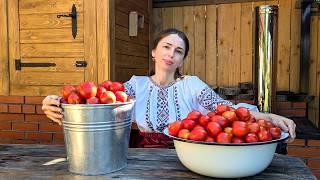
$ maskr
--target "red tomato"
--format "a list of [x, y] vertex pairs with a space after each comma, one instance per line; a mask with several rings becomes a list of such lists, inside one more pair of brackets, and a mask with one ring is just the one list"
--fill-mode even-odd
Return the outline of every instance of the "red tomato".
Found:
[[224, 132], [220, 132], [222, 133], [219, 133], [216, 139], [217, 142], [220, 143], [230, 143], [232, 138], [233, 137], [229, 134]]
[[232, 132], [235, 136], [240, 137], [242, 137], [246, 135], [247, 133], [248, 135], [249, 129], [246, 122], [240, 121], [234, 121], [232, 125]]
[[108, 80], [107, 80], [103, 82], [98, 85], [98, 86], [102, 86], [108, 91], [110, 91], [110, 87], [112, 83], [112, 81]]
[[207, 116], [212, 117], [215, 115], [216, 115], [216, 113], [211, 111], [207, 114]]
[[92, 97], [88, 99], [87, 100], [87, 104], [99, 104], [99, 99], [96, 97]]
[[169, 124], [168, 127], [168, 133], [173, 136], [177, 136], [180, 130], [181, 128], [182, 130], [182, 126], [181, 121], [176, 121], [174, 122]]
[[259, 126], [266, 127], [267, 127], [266, 122], [266, 120], [262, 119], [258, 119], [257, 122], [259, 125]]
[[222, 128], [224, 128], [228, 126], [229, 122], [226, 118], [220, 115], [216, 115], [210, 118], [212, 119], [209, 120], [219, 123]]
[[97, 87], [97, 92], [96, 97], [99, 98], [100, 98], [100, 97], [102, 93], [107, 91], [104, 87], [100, 85], [100, 86]]
[[266, 125], [267, 129], [274, 127], [275, 127], [273, 123], [270, 121], [266, 121]]
[[118, 91], [124, 91], [124, 87], [123, 87], [122, 83], [118, 82], [112, 82], [112, 84], [110, 86], [110, 91], [114, 92], [114, 93]]
[[278, 127], [271, 127], [269, 130], [272, 137], [272, 139], [279, 139], [281, 136], [281, 129]]
[[201, 116], [199, 120], [199, 124], [204, 127], [206, 127], [208, 123], [210, 120], [209, 116], [205, 115], [207, 116]]
[[202, 126], [198, 124], [196, 125], [195, 126], [193, 129], [201, 129], [205, 130], [206, 129]]
[[221, 115], [226, 111], [230, 110], [230, 106], [222, 104], [219, 105], [218, 104], [215, 111], [217, 115]]
[[268, 141], [272, 140], [272, 137], [269, 131], [262, 128], [260, 128], [260, 131], [258, 133], [258, 137], [259, 141], [265, 142], [263, 141]]
[[207, 136], [206, 140], [204, 141], [207, 142], [215, 142], [214, 138], [210, 136]]
[[190, 131], [187, 129], [181, 129], [178, 134], [178, 137], [184, 139], [188, 139], [190, 134]]
[[126, 93], [122, 91], [117, 91], [114, 93], [116, 97], [116, 101], [122, 102], [126, 102], [128, 97]]
[[257, 133], [259, 132], [260, 128], [259, 124], [254, 122], [252, 123], [248, 123], [249, 132], [252, 133], [258, 134]]
[[250, 117], [250, 113], [248, 109], [244, 107], [240, 107], [236, 109], [235, 112], [237, 116], [239, 119], [239, 120], [244, 121], [248, 121]]
[[82, 97], [86, 99], [88, 99], [92, 97], [95, 97], [97, 92], [97, 88], [93, 82], [87, 81], [82, 83], [79, 86], [79, 92]]
[[195, 127], [196, 123], [194, 120], [188, 119], [184, 119], [181, 121], [182, 125], [183, 128], [191, 130]]
[[231, 123], [235, 121], [238, 121], [238, 119], [235, 112], [233, 111], [226, 111], [221, 115], [224, 117], [228, 120], [229, 123]]
[[71, 93], [68, 98], [68, 100], [67, 100], [69, 104], [80, 104], [84, 103], [84, 100], [76, 93]]
[[244, 143], [245, 141], [244, 142], [243, 138], [238, 137], [234, 136], [234, 138], [233, 136], [231, 142], [234, 143]]
[[219, 123], [212, 121], [208, 123], [207, 126], [207, 130], [210, 135], [210, 136], [215, 137], [222, 131], [222, 129]]
[[245, 137], [245, 141], [248, 143], [252, 143], [260, 141], [259, 140], [256, 134], [252, 133], [248, 133]]
[[105, 91], [107, 92], [103, 92], [100, 97], [100, 103], [103, 104], [109, 104], [114, 103], [116, 102], [116, 98], [115, 94], [111, 91]]
[[232, 127], [226, 127], [225, 129], [224, 127], [224, 132], [229, 134], [229, 135], [233, 136], [232, 129]]
[[205, 130], [199, 129], [193, 129], [190, 133], [189, 138], [190, 140], [199, 141], [203, 141], [205, 140], [207, 136], [207, 132]]
[[76, 93], [76, 88], [73, 86], [69, 85], [65, 85], [61, 91], [61, 94], [64, 99], [68, 99], [69, 95], [72, 93]]
[[187, 118], [195, 121], [199, 121], [197, 120], [201, 117], [201, 113], [198, 111], [193, 110], [193, 111], [190, 112], [187, 116]]
[[248, 121], [249, 122], [256, 122], [256, 120], [254, 116], [252, 115], [251, 115]]

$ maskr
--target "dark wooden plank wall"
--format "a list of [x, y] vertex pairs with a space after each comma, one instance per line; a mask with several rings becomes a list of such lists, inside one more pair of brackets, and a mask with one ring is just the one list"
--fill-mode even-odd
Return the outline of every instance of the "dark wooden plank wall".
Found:
[[[149, 16], [150, 12], [149, 8], [151, 1], [149, 0], [143, 0], [139, 1], [131, 0], [115, 0], [115, 55], [114, 64], [115, 80], [123, 82], [129, 79], [133, 75], [146, 75], [148, 71], [149, 59], [149, 26], [150, 18]], [[138, 28], [138, 35], [134, 37], [129, 37], [129, 15], [130, 11], [136, 11], [144, 16], [144, 28]]]

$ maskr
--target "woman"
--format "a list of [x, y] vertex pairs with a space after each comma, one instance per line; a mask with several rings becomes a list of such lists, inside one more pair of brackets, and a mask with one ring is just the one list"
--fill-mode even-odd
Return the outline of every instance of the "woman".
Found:
[[[143, 138], [140, 146], [147, 147], [158, 147], [167, 146], [169, 139], [160, 133], [168, 124], [176, 120], [180, 120], [187, 116], [190, 111], [197, 110], [204, 114], [214, 110], [218, 104], [223, 104], [232, 105], [232, 103], [221, 98], [205, 83], [195, 76], [181, 76], [178, 68], [182, 66], [184, 58], [187, 56], [189, 49], [189, 43], [185, 34], [179, 30], [173, 29], [168, 29], [161, 32], [155, 40], [152, 50], [152, 58], [155, 63], [155, 71], [148, 76], [134, 76], [128, 81], [124, 83], [126, 93], [130, 96], [134, 97], [136, 101], [134, 113], [135, 120]], [[257, 119], [264, 119], [269, 120], [286, 132], [289, 132], [291, 142], [295, 137], [295, 123], [290, 119], [273, 114], [267, 114], [250, 111]], [[61, 124], [62, 115], [58, 96], [49, 96], [44, 99], [42, 108], [46, 115], [52, 120]]]

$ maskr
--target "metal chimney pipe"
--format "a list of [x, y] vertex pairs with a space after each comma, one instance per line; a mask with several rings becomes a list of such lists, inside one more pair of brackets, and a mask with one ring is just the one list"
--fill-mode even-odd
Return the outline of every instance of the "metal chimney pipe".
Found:
[[255, 54], [255, 67], [254, 71], [255, 73], [255, 77], [256, 103], [260, 112], [275, 112], [276, 83], [277, 44], [277, 24], [278, 6], [272, 5], [264, 5], [256, 7], [256, 23]]

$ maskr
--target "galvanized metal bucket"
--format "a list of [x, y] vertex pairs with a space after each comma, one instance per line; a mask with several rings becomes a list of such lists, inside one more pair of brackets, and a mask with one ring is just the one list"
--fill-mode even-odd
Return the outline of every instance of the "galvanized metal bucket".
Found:
[[90, 105], [88, 104], [61, 104], [64, 111], [64, 116], [63, 125], [65, 142], [69, 167], [69, 171], [77, 174], [86, 175], [98, 175], [110, 173], [126, 167], [127, 163], [127, 156], [131, 125], [131, 115], [134, 104], [134, 102], [125, 102], [127, 103], [105, 104]]

